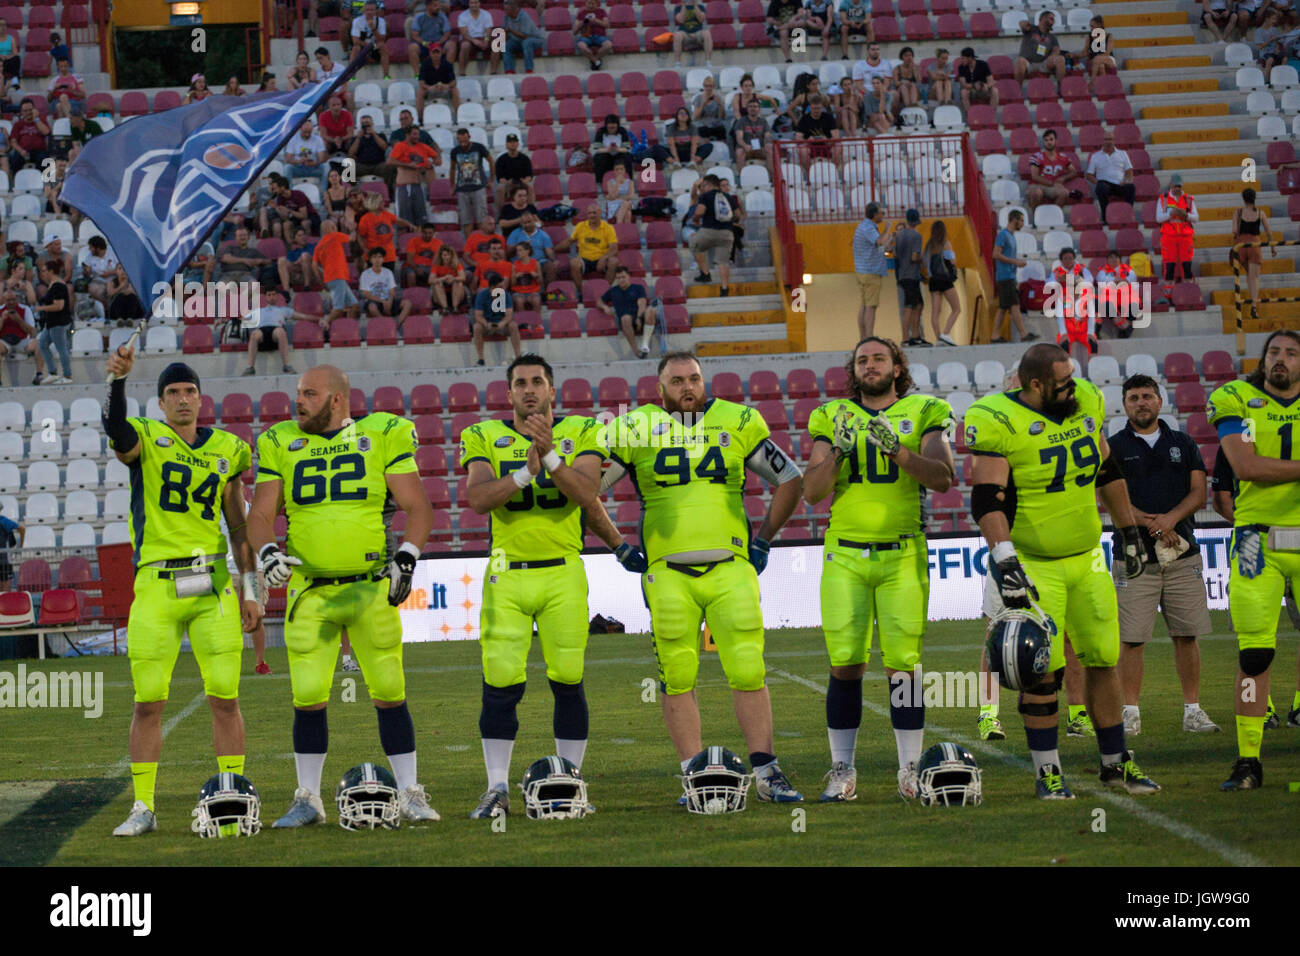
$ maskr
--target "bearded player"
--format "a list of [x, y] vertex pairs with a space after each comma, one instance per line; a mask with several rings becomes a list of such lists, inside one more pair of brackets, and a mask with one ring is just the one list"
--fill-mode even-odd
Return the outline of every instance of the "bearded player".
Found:
[[952, 420], [948, 403], [926, 395], [908, 394], [913, 385], [906, 358], [894, 341], [872, 336], [859, 342], [848, 361], [851, 397], [830, 401], [813, 411], [807, 427], [815, 442], [803, 487], [804, 500], [813, 505], [833, 493], [820, 587], [823, 627], [831, 664], [826, 706], [832, 764], [822, 802], [856, 799], [855, 749], [862, 708], [862, 680], [869, 658], [873, 627], [879, 625], [881, 653], [889, 683], [889, 707], [898, 757], [898, 791], [906, 800], [917, 796], [917, 763], [921, 756], [925, 713], [915, 672], [926, 627], [929, 589], [925, 502], [926, 490], [945, 491], [952, 485], [955, 464], [945, 432]]
[[[774, 755], [773, 725], [763, 657], [764, 635], [757, 578], [768, 562], [770, 543], [799, 504], [801, 472], [770, 439], [767, 425], [753, 408], [719, 399], [706, 399], [701, 366], [690, 352], [669, 352], [659, 363], [659, 392], [664, 406], [644, 405], [606, 425], [601, 439], [613, 463], [604, 481], [610, 485], [627, 472], [645, 509], [641, 530], [648, 570], [641, 583], [651, 619], [665, 721], [684, 773], [692, 757], [704, 750], [695, 688], [699, 663], [700, 623], [703, 617], [716, 643], [755, 774], [758, 797], [769, 802], [801, 802]], [[747, 467], [775, 487], [769, 511], [753, 534], [741, 500]]]
[[508, 811], [509, 765], [518, 728], [517, 707], [525, 692], [527, 658], [535, 623], [554, 700], [553, 727], [557, 754], [581, 769], [587, 745], [589, 720], [583, 681], [584, 659], [588, 635], [587, 580], [580, 554], [583, 547], [583, 509], [596, 503], [604, 454], [597, 441], [600, 425], [586, 416], [553, 417], [554, 377], [552, 368], [541, 356], [526, 354], [513, 360], [506, 374], [513, 413], [511, 421], [491, 419], [465, 429], [461, 441], [461, 467], [467, 471], [468, 505], [479, 514], [491, 514], [491, 554], [481, 613], [482, 702], [479, 722], [489, 787], [469, 817], [483, 820]]
[[[1100, 782], [1139, 795], [1161, 788], [1141, 771], [1125, 745], [1122, 717], [1122, 691], [1116, 667], [1119, 650], [1118, 612], [1114, 585], [1100, 545], [1101, 523], [1095, 500], [1098, 493], [1115, 522], [1124, 547], [1124, 574], [1129, 580], [1143, 572], [1145, 556], [1124, 477], [1104, 438], [1105, 407], [1101, 392], [1087, 380], [1075, 381], [1069, 356], [1055, 344], [1031, 345], [1019, 363], [1022, 388], [987, 396], [972, 405], [965, 418], [965, 442], [975, 455], [971, 512], [988, 544], [990, 568], [1004, 607], [1027, 610], [1036, 601], [1069, 639], [1085, 671], [1085, 694], [1101, 754]], [[1022, 693], [1019, 704], [1037, 777], [1036, 792], [1041, 799], [1073, 799], [1062, 775], [1058, 750], [1058, 692], [1064, 670], [1064, 640], [1052, 640], [1049, 673], [1042, 683]]]
[[[347, 630], [377, 715], [380, 740], [396, 780], [401, 818], [410, 821], [439, 820], [417, 781], [415, 732], [405, 698], [401, 620], [397, 608], [408, 596], [417, 560], [433, 526], [433, 510], [421, 486], [413, 454], [418, 442], [411, 421], [388, 413], [375, 413], [354, 421], [348, 417], [350, 388], [346, 374], [332, 365], [313, 367], [298, 380], [296, 419], [274, 425], [259, 436], [257, 484], [249, 518], [249, 535], [269, 588], [288, 587], [285, 632], [295, 713], [292, 735], [298, 785], [289, 811], [273, 825], [279, 829], [325, 822], [320, 785], [329, 740], [326, 712], [343, 627]], [[390, 554], [387, 523], [397, 508], [408, 514], [404, 542]], [[287, 553], [280, 550], [273, 533], [274, 519], [283, 507], [289, 523]]]
[[[161, 720], [183, 635], [188, 634], [212, 715], [218, 772], [244, 773], [245, 731], [237, 697], [244, 632], [256, 628], [263, 612], [257, 600], [255, 561], [245, 533], [242, 473], [251, 466], [251, 452], [246, 442], [223, 430], [197, 426], [201, 397], [199, 377], [186, 363], [171, 363], [159, 376], [157, 391], [164, 422], [126, 415], [125, 380], [133, 365], [134, 349], [119, 349], [106, 363], [111, 380], [103, 425], [117, 458], [129, 467], [135, 596], [126, 630], [135, 701], [129, 743], [134, 802], [128, 818], [112, 832], [116, 836], [138, 836], [156, 829], [155, 789], [162, 742]], [[227, 544], [220, 525], [224, 513], [241, 579], [242, 601], [237, 595], [225, 560]]]
[[1279, 329], [1267, 338], [1260, 363], [1247, 380], [1225, 383], [1211, 394], [1206, 417], [1219, 429], [1220, 453], [1226, 455], [1239, 484], [1234, 510], [1229, 591], [1230, 611], [1239, 646], [1239, 669], [1236, 681], [1235, 705], [1239, 755], [1222, 790], [1257, 789], [1264, 783], [1260, 756], [1267, 713], [1271, 666], [1275, 652], [1280, 608], [1287, 583], [1300, 583], [1300, 406], [1300, 333]]

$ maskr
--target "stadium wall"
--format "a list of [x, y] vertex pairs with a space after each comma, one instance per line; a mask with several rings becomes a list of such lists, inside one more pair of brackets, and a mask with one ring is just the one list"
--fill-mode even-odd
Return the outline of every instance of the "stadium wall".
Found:
[[[114, 4], [111, 15], [111, 21], [114, 26], [130, 28], [168, 26], [170, 19], [171, 6], [164, 0], [130, 0], [130, 2]], [[204, 24], [258, 23], [262, 21], [262, 0], [201, 0], [201, 14]]]

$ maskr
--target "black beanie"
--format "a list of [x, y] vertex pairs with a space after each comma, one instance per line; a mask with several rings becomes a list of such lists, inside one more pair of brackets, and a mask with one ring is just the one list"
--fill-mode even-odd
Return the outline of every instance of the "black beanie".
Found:
[[159, 376], [157, 390], [159, 399], [161, 399], [167, 386], [171, 384], [188, 382], [194, 384], [201, 391], [200, 379], [196, 372], [188, 365], [182, 362], [175, 362], [168, 365]]

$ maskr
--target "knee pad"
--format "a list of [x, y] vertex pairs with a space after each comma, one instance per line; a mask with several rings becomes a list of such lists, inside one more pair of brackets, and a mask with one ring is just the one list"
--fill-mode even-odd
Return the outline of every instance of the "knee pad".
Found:
[[1242, 671], [1248, 676], [1254, 677], [1264, 673], [1269, 669], [1275, 654], [1275, 650], [1271, 648], [1247, 648], [1239, 650], [1239, 665]]
[[1043, 696], [1058, 693], [1062, 685], [1064, 673], [1064, 667], [1057, 669], [1048, 680], [1046, 679], [1034, 687], [1026, 689], [1026, 693]]
[[515, 739], [518, 729], [517, 706], [524, 694], [526, 684], [520, 683], [502, 688], [495, 687], [485, 682], [483, 686], [482, 707], [479, 722], [481, 736], [486, 739]]
[[1020, 714], [1028, 716], [1055, 716], [1059, 709], [1059, 702], [1055, 699], [1048, 703], [1025, 703], [1023, 692], [1018, 699], [1018, 710]]
[[762, 689], [765, 683], [765, 666], [762, 656], [757, 647], [736, 654], [727, 675], [729, 687], [733, 690], [746, 691], [754, 691]]
[[689, 640], [655, 642], [655, 650], [659, 665], [661, 690], [668, 694], [681, 694], [690, 692], [695, 687], [698, 671], [698, 653]]

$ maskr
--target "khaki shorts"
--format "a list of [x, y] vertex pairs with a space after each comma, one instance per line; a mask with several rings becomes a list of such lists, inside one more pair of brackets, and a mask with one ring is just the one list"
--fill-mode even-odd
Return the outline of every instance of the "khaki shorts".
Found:
[[861, 290], [862, 300], [862, 305], [866, 307], [876, 307], [879, 303], [883, 280], [883, 276], [872, 274], [857, 274], [857, 279]]
[[678, 31], [682, 36], [682, 51], [695, 51], [702, 50], [704, 46], [704, 31], [700, 30], [693, 33]]
[[713, 264], [720, 265], [728, 261], [734, 241], [734, 233], [729, 229], [709, 229], [701, 228], [691, 237], [690, 248], [693, 253], [704, 254], [714, 249]]
[[1191, 637], [1206, 635], [1212, 632], [1203, 577], [1203, 560], [1199, 553], [1196, 557], [1177, 560], [1162, 568], [1158, 565], [1148, 564], [1143, 574], [1132, 580], [1124, 579], [1122, 562], [1116, 563], [1114, 573], [1119, 612], [1121, 642], [1127, 644], [1143, 644], [1151, 639], [1157, 607], [1161, 608], [1170, 636]]

